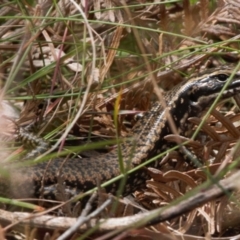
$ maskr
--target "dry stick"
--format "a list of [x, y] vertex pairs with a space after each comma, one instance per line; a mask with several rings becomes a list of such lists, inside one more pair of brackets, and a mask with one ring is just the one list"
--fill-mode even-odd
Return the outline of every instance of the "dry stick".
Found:
[[78, 230], [80, 226], [87, 222], [94, 217], [98, 216], [107, 206], [111, 204], [112, 200], [112, 198], [107, 199], [101, 206], [87, 216], [87, 215], [91, 209], [92, 204], [95, 198], [97, 197], [97, 193], [96, 193], [92, 195], [87, 204], [85, 208], [82, 212], [81, 216], [77, 219], [76, 223], [73, 225], [60, 236], [57, 240], [63, 240], [68, 238], [69, 237]]
[[[170, 207], [161, 208], [144, 213], [142, 213], [132, 216], [118, 218], [100, 219], [99, 221], [95, 219], [90, 220], [88, 225], [81, 226], [77, 231], [83, 232], [95, 226], [99, 223], [101, 223], [97, 231], [106, 232], [113, 231], [112, 235], [114, 235], [124, 230], [133, 228], [146, 226], [172, 219], [190, 211], [206, 203], [211, 200], [215, 199], [235, 190], [240, 188], [240, 172], [236, 172], [227, 178], [218, 182], [218, 185], [221, 185], [221, 189], [216, 185], [209, 186], [210, 182], [205, 183], [195, 189], [187, 194], [189, 197], [183, 196], [174, 201], [173, 202]], [[19, 222], [20, 226], [29, 225], [40, 228], [65, 230], [76, 224], [77, 220], [78, 219], [65, 217], [58, 217], [46, 215], [34, 218], [34, 214], [19, 212], [11, 212], [0, 210], [0, 222]]]

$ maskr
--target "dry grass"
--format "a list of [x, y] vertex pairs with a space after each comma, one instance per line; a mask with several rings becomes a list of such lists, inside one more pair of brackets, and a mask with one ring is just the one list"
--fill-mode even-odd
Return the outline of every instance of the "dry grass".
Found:
[[[68, 144], [70, 139], [74, 139], [71, 144], [76, 144], [115, 138], [116, 133], [124, 138], [135, 123], [135, 114], [139, 112], [149, 110], [157, 92], [154, 83], [158, 83], [164, 89], [170, 89], [185, 78], [211, 67], [239, 63], [239, 50], [240, 2], [228, 0], [224, 1], [210, 1], [202, 0], [191, 4], [188, 0], [177, 3], [157, 3], [141, 1], [69, 1], [41, 1], [37, 4], [33, 1], [14, 1], [0, 0], [0, 71], [2, 90], [1, 98], [11, 101], [21, 109], [20, 118], [17, 122], [18, 126], [27, 126], [33, 122], [38, 122], [39, 134], [50, 141], [56, 149], [61, 149], [65, 140]], [[237, 106], [225, 104], [214, 111], [195, 140], [190, 142], [188, 148], [206, 165], [203, 169], [191, 167], [177, 152], [168, 156], [168, 160], [161, 170], [149, 170], [152, 178], [147, 184], [145, 190], [135, 193], [137, 201], [148, 210], [167, 205], [173, 200], [189, 191], [209, 178], [209, 174], [214, 175], [221, 168], [227, 168], [238, 155], [238, 149], [234, 154], [232, 149], [239, 137], [239, 115]], [[227, 197], [215, 200], [179, 217], [146, 229], [129, 231], [118, 237], [128, 239], [159, 238], [164, 233], [170, 233], [169, 238], [174, 239], [176, 233], [207, 237], [211, 235], [220, 238], [224, 236], [237, 235], [239, 231], [239, 220], [236, 216], [240, 212], [236, 194], [232, 201], [227, 201]], [[134, 206], [116, 213], [116, 216], [131, 215], [136, 211]], [[36, 228], [26, 230], [29, 240], [34, 238]], [[118, 108], [117, 131], [113, 119], [113, 112]], [[190, 119], [195, 126], [200, 125], [201, 119]], [[38, 229], [38, 239], [43, 239], [45, 233]], [[57, 239], [56, 235], [51, 234], [44, 239]], [[170, 141], [176, 142], [176, 136], [168, 136]], [[118, 95], [120, 100], [117, 106], [115, 105]], [[92, 236], [101, 239], [99, 234]], [[188, 240], [190, 235], [184, 235]]]

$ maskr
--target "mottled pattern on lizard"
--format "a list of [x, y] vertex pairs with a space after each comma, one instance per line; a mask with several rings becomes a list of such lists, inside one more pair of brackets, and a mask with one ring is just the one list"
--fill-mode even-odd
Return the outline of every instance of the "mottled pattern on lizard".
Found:
[[[127, 139], [120, 145], [122, 152], [124, 166], [132, 169], [147, 160], [163, 152], [172, 146], [163, 137], [172, 133], [167, 115], [171, 116], [179, 135], [185, 135], [188, 125], [187, 118], [194, 116], [200, 116], [206, 108], [210, 106], [222, 89], [233, 70], [224, 66], [220, 69], [214, 69], [204, 73], [197, 77], [185, 81], [163, 95], [167, 106], [163, 106], [162, 103], [156, 102], [150, 111], [145, 113], [134, 126]], [[32, 166], [20, 167], [13, 165], [10, 171], [11, 177], [9, 181], [0, 175], [0, 191], [1, 195], [13, 197], [39, 197], [42, 183], [46, 191], [49, 187], [51, 194], [45, 193], [44, 197], [48, 197], [55, 198], [55, 192], [52, 188], [58, 181], [58, 174], [60, 169], [60, 177], [65, 185], [75, 189], [77, 193], [84, 192], [94, 187], [99, 183], [103, 183], [121, 174], [118, 161], [118, 151], [116, 149], [97, 158], [69, 159], [64, 162], [64, 158], [57, 158], [53, 159], [49, 162], [39, 163]], [[145, 170], [142, 168], [128, 175], [124, 190], [122, 194], [125, 195], [135, 190], [149, 178]], [[234, 96], [240, 92], [240, 74], [236, 72], [231, 82], [223, 93], [220, 99], [225, 99]], [[119, 186], [119, 181], [106, 186], [106, 191], [115, 194]], [[161, 158], [148, 165], [149, 166], [158, 167], [161, 162]]]

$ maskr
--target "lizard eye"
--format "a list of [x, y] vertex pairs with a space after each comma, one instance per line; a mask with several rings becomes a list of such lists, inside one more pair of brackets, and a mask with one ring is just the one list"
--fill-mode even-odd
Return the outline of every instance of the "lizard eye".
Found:
[[219, 74], [215, 76], [219, 81], [226, 81], [227, 80], [229, 76], [225, 74]]

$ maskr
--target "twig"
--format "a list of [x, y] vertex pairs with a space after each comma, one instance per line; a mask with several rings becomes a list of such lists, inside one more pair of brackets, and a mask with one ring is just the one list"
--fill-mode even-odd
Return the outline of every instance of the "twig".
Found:
[[[94, 198], [91, 197], [91, 198], [87, 204], [82, 214], [78, 219], [75, 224], [62, 234], [57, 240], [63, 240], [67, 238], [71, 235], [78, 230], [78, 228], [84, 224], [84, 223], [88, 222], [91, 218], [95, 217], [101, 213], [112, 201], [112, 198], [107, 199], [100, 207], [93, 212], [87, 216], [86, 215], [90, 210], [91, 209], [91, 205], [92, 201]], [[95, 196], [96, 198], [96, 195]]]
[[[217, 185], [210, 186], [211, 182], [207, 182], [198, 187], [187, 194], [174, 201], [170, 206], [131, 216], [119, 218], [102, 219], [99, 221], [95, 219], [90, 220], [88, 226], [84, 225], [78, 227], [78, 231], [83, 232], [93, 227], [98, 223], [101, 223], [97, 231], [106, 232], [115, 230], [112, 234], [114, 235], [124, 229], [130, 229], [132, 228], [146, 226], [172, 219], [190, 211], [206, 203], [211, 200], [222, 196], [239, 188], [240, 184], [240, 172], [236, 172], [231, 176], [218, 182], [218, 185], [222, 185], [220, 189]], [[2, 210], [0, 210], [0, 222], [14, 222], [19, 221], [21, 226], [32, 224], [30, 225], [37, 227], [57, 230], [58, 229], [64, 230], [76, 225], [78, 220], [74, 218], [64, 217], [55, 217], [47, 215], [36, 217], [35, 219], [33, 214], [18, 212], [13, 212], [13, 213]], [[98, 210], [89, 215], [87, 221], [100, 211], [100, 208]], [[104, 204], [101, 209], [105, 208]], [[190, 196], [187, 199], [186, 195]]]

